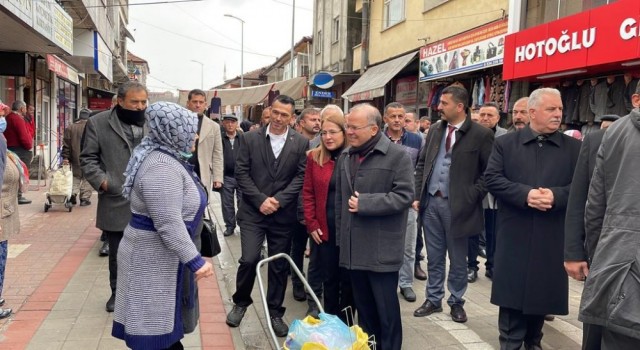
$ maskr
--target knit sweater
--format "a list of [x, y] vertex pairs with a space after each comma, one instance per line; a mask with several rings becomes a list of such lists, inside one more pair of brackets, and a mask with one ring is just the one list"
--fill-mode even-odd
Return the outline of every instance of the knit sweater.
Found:
[[181, 296], [181, 282], [185, 267], [194, 272], [203, 266], [205, 262], [191, 239], [201, 219], [206, 198], [192, 176], [178, 160], [162, 152], [152, 151], [139, 167], [130, 196], [132, 218], [125, 230], [118, 252], [118, 276], [112, 336], [125, 340], [128, 347], [135, 349], [164, 349], [183, 338], [183, 326], [179, 300], [187, 296]]

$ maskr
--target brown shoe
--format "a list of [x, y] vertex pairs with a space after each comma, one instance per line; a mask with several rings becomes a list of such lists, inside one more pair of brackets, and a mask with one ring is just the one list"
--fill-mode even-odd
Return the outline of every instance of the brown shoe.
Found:
[[427, 280], [427, 276], [425, 272], [421, 267], [419, 264], [415, 266], [414, 275], [415, 278], [419, 280]]
[[451, 305], [451, 311], [450, 313], [453, 321], [459, 323], [463, 323], [467, 321], [467, 316], [465, 311], [462, 305], [460, 304], [455, 304]]
[[545, 321], [554, 321], [555, 317], [556, 316], [550, 315], [545, 315], [544, 318]]
[[434, 313], [443, 311], [442, 307], [434, 305], [431, 301], [427, 300], [426, 300], [419, 308], [414, 311], [414, 317], [423, 317], [428, 316]]

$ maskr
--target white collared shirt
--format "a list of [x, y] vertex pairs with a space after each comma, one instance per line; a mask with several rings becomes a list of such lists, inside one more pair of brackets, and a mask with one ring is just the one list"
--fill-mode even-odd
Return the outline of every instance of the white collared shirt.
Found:
[[[452, 134], [451, 136], [451, 140], [450, 147], [452, 149], [457, 139], [456, 135], [456, 131], [461, 127], [465, 120], [463, 120], [463, 121], [457, 124], [447, 124], [453, 126], [455, 129]], [[449, 132], [449, 130], [447, 127], [447, 132]]]
[[266, 130], [266, 134], [269, 138], [273, 153], [276, 159], [278, 158], [285, 144], [287, 136], [289, 131], [289, 127], [287, 127], [287, 130], [281, 135], [276, 135], [271, 133], [270, 130], [270, 125], [269, 123]]

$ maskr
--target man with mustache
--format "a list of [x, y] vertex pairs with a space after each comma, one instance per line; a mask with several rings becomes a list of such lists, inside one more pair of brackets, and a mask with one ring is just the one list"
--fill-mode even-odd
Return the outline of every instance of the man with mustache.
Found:
[[529, 122], [529, 116], [527, 106], [529, 97], [522, 97], [515, 102], [512, 111], [512, 126], [508, 130], [508, 132], [512, 132], [520, 130], [524, 128]]
[[496, 138], [491, 156], [484, 176], [489, 192], [496, 197], [498, 202], [496, 246], [491, 302], [500, 307], [498, 320], [500, 348], [504, 350], [520, 349], [524, 341], [525, 349], [541, 349], [542, 330], [545, 314], [568, 315], [568, 281], [564, 267], [564, 220], [574, 168], [578, 158], [581, 142], [558, 131], [561, 124], [563, 107], [560, 92], [551, 88], [540, 88], [531, 94], [528, 101], [530, 124], [519, 131]]

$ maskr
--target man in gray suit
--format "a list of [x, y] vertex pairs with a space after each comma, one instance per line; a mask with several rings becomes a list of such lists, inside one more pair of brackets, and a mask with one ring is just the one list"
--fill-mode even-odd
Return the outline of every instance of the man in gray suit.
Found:
[[105, 233], [109, 244], [109, 261], [110, 283], [112, 294], [106, 305], [107, 312], [114, 312], [117, 275], [117, 254], [119, 243], [123, 236], [123, 232], [131, 217], [129, 201], [122, 196], [122, 186], [125, 180], [124, 173], [133, 149], [139, 144], [146, 133], [145, 124], [145, 114], [148, 93], [145, 86], [137, 82], [130, 81], [120, 86], [117, 93], [117, 104], [113, 109], [102, 112], [89, 119], [85, 127], [84, 144], [80, 157], [80, 162], [84, 176], [94, 189], [98, 190], [98, 201], [96, 226]]
[[[495, 198], [489, 192], [483, 201], [484, 217], [484, 242], [486, 258], [485, 267], [486, 267], [485, 276], [491, 279], [493, 275], [493, 260], [495, 249], [495, 228], [497, 205]], [[498, 125], [500, 118], [498, 105], [493, 102], [487, 102], [479, 110], [479, 123], [493, 131], [494, 137], [498, 137], [507, 133], [507, 130]], [[478, 267], [479, 263], [477, 259], [480, 251], [480, 246], [481, 234], [469, 237], [467, 279], [469, 283], [475, 282], [478, 276]]]

